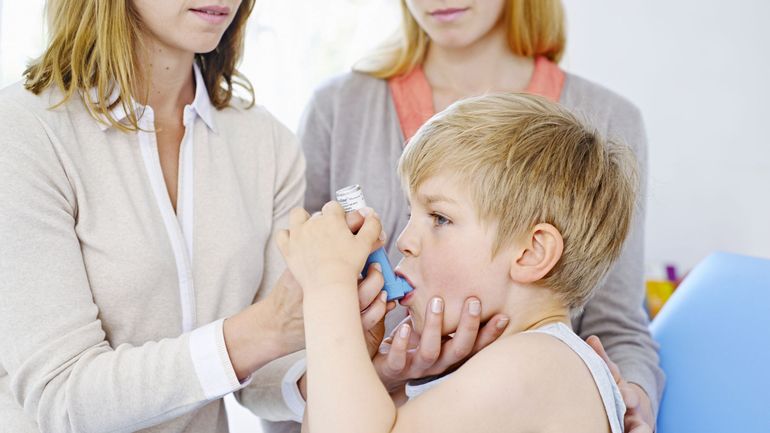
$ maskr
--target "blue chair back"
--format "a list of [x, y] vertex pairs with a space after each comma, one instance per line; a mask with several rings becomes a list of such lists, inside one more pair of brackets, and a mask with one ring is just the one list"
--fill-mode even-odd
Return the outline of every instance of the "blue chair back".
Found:
[[770, 432], [770, 260], [725, 253], [715, 253], [704, 260], [687, 276], [651, 324], [652, 335], [660, 345], [661, 365], [667, 376], [667, 382], [660, 408], [657, 433], [679, 433], [690, 432], [707, 433]]

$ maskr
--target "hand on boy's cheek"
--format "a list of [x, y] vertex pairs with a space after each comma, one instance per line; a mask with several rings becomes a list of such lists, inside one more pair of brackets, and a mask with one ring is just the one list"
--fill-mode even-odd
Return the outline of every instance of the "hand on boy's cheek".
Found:
[[651, 403], [645, 391], [637, 384], [628, 382], [623, 378], [617, 365], [612, 361], [608, 357], [599, 338], [595, 336], [590, 336], [586, 341], [607, 364], [620, 391], [627, 409], [624, 418], [624, 431], [627, 433], [651, 433], [654, 431], [655, 421], [652, 411]]
[[503, 332], [508, 322], [508, 318], [501, 314], [494, 315], [480, 330], [480, 301], [471, 297], [465, 301], [457, 329], [452, 338], [442, 336], [443, 310], [435, 314], [427, 308], [420, 333], [413, 331], [411, 317], [404, 319], [383, 343], [373, 360], [376, 371], [389, 392], [397, 391], [407, 380], [441, 374], [460, 363], [498, 338]]

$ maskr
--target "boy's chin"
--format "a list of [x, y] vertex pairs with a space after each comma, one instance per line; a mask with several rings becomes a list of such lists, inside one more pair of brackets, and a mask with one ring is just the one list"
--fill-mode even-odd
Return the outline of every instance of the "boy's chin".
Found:
[[[410, 309], [409, 314], [411, 317], [411, 324], [413, 332], [415, 332], [419, 335], [423, 335], [425, 328], [425, 321], [423, 315], [415, 315]], [[447, 331], [446, 327], [446, 323], [442, 324], [442, 328], [441, 336], [444, 337], [450, 336], [456, 332], [456, 325]]]

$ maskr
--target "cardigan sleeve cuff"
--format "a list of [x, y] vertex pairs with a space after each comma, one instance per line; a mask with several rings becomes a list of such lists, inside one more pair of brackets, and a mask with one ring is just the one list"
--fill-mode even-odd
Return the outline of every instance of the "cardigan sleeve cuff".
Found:
[[223, 329], [224, 318], [193, 330], [189, 337], [189, 346], [191, 358], [199, 381], [204, 394], [207, 399], [216, 399], [242, 388], [249, 384], [251, 380], [251, 375], [242, 382], [238, 380], [230, 359], [225, 343]]

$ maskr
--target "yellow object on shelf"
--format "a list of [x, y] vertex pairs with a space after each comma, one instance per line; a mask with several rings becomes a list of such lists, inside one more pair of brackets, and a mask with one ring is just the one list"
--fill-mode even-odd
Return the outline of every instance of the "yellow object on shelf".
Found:
[[648, 280], [646, 283], [647, 298], [646, 296], [647, 308], [651, 319], [655, 317], [666, 302], [675, 290], [675, 285], [673, 282], [665, 280]]

